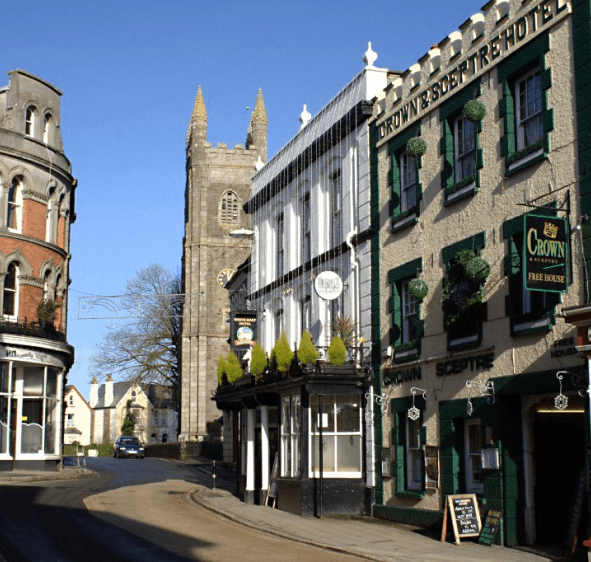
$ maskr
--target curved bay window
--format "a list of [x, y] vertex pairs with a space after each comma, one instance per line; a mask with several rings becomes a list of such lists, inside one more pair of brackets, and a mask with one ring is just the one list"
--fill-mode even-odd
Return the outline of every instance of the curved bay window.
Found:
[[311, 430], [310, 453], [310, 473], [312, 477], [320, 477], [320, 435], [322, 431], [322, 471], [324, 477], [361, 477], [362, 465], [362, 417], [361, 396], [341, 395], [327, 395], [323, 396], [313, 395], [310, 398], [310, 426]]

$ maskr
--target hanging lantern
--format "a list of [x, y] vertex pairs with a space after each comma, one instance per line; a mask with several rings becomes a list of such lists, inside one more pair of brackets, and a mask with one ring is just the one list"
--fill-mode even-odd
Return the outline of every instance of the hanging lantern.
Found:
[[407, 151], [412, 155], [416, 157], [420, 157], [425, 154], [427, 149], [427, 145], [425, 141], [421, 138], [416, 137], [409, 140], [406, 147]]
[[428, 293], [428, 286], [424, 280], [418, 279], [414, 279], [408, 283], [408, 287], [409, 293], [416, 299], [422, 301]]
[[465, 266], [466, 272], [469, 276], [475, 279], [485, 280], [489, 276], [490, 272], [490, 266], [487, 261], [482, 258], [478, 256], [469, 261]]
[[463, 114], [469, 121], [474, 122], [479, 122], [485, 117], [486, 113], [486, 108], [484, 104], [479, 100], [469, 100], [465, 105], [463, 109]]

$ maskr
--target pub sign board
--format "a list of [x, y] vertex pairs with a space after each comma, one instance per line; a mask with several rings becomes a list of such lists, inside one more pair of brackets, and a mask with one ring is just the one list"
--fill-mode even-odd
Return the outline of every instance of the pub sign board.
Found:
[[523, 264], [524, 285], [527, 290], [550, 292], [568, 292], [568, 231], [566, 218], [543, 216], [528, 214], [524, 218]]
[[231, 326], [231, 343], [233, 348], [238, 349], [246, 350], [255, 343], [256, 335], [256, 313], [244, 313], [236, 312], [232, 319]]

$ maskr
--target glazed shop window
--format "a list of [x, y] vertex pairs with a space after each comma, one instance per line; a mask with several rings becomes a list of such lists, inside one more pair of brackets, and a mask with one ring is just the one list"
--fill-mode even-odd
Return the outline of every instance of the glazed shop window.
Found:
[[59, 406], [57, 398], [57, 383], [58, 373], [55, 369], [39, 367], [22, 367], [23, 385], [22, 418], [21, 437], [21, 453], [26, 454], [57, 454], [58, 445], [57, 441], [59, 426]]
[[423, 481], [423, 457], [421, 443], [421, 431], [422, 423], [420, 418], [416, 420], [412, 420], [406, 416], [406, 440], [405, 444], [406, 470], [406, 481], [408, 490], [421, 490]]
[[551, 69], [546, 66], [545, 53], [549, 51], [549, 33], [544, 33], [498, 65], [497, 77], [502, 86], [503, 96], [499, 102], [499, 116], [503, 118], [504, 134], [501, 138], [501, 156], [505, 157], [505, 175], [510, 175], [544, 158], [549, 149], [549, 132], [553, 130], [553, 110], [548, 108], [548, 94], [552, 84]]
[[10, 425], [13, 421], [10, 419], [11, 405], [11, 382], [10, 363], [0, 363], [0, 454], [4, 454], [8, 453], [8, 448], [10, 437]]
[[422, 158], [414, 156], [407, 151], [406, 146], [409, 140], [420, 134], [420, 128], [410, 128], [391, 140], [388, 146], [389, 158], [388, 183], [390, 187], [391, 193], [392, 231], [397, 231], [413, 225], [417, 222], [420, 211], [420, 202], [422, 198], [422, 187], [419, 180]]
[[467, 493], [484, 493], [484, 488], [482, 473], [482, 463], [481, 459], [482, 443], [482, 428], [480, 419], [464, 419], [464, 438], [465, 460], [465, 474], [466, 480], [465, 485]]
[[[560, 293], [555, 293], [527, 290], [524, 285], [523, 260], [523, 229], [524, 217], [521, 215], [503, 223], [503, 236], [507, 244], [507, 250], [504, 260], [504, 274], [508, 279], [509, 294], [505, 298], [505, 315], [510, 318], [510, 325], [511, 335], [515, 336], [537, 332], [546, 332], [552, 329], [556, 322], [555, 315], [555, 307], [560, 301]], [[555, 210], [536, 209], [536, 213], [555, 216]]]
[[479, 145], [479, 138], [482, 128], [482, 121], [473, 122], [464, 115], [464, 108], [468, 102], [472, 101], [480, 95], [480, 86], [466, 88], [441, 105], [439, 114], [442, 125], [442, 136], [440, 142], [440, 153], [444, 158], [444, 165], [441, 174], [441, 185], [444, 190], [444, 205], [448, 205], [475, 194], [480, 186], [480, 170], [483, 166], [482, 150]]
[[426, 429], [423, 425], [423, 415], [424, 401], [418, 400], [414, 404], [420, 411], [419, 417], [415, 420], [408, 418], [408, 409], [414, 405], [411, 397], [392, 399], [391, 407], [394, 414], [393, 419], [392, 444], [394, 449], [393, 476], [395, 477], [395, 493], [399, 496], [409, 495], [414, 498], [422, 496], [424, 489], [425, 470], [424, 465], [424, 448], [426, 441]]
[[423, 322], [420, 318], [422, 300], [410, 290], [410, 283], [419, 276], [422, 266], [422, 258], [419, 258], [389, 271], [388, 278], [391, 288], [390, 311], [392, 315], [392, 324], [390, 336], [390, 342], [395, 348], [394, 360], [399, 362], [417, 358], [420, 354], [420, 344], [423, 333]]
[[301, 412], [301, 397], [298, 395], [282, 397], [281, 404], [281, 475], [285, 477], [296, 477], [300, 476], [300, 452]]
[[323, 396], [311, 395], [310, 400], [310, 476], [315, 477], [320, 477], [320, 455], [319, 451], [320, 441], [320, 426], [322, 430], [323, 476], [330, 477], [349, 477], [356, 478], [361, 477], [362, 463], [362, 427], [361, 418], [362, 412], [361, 395], [327, 395]]

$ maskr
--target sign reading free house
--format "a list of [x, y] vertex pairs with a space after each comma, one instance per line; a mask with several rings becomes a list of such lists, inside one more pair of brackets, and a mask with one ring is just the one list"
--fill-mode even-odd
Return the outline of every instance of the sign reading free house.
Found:
[[526, 289], [531, 290], [550, 292], [568, 292], [568, 254], [567, 222], [564, 218], [533, 215], [524, 216], [524, 242], [523, 246], [524, 264], [524, 285]]

